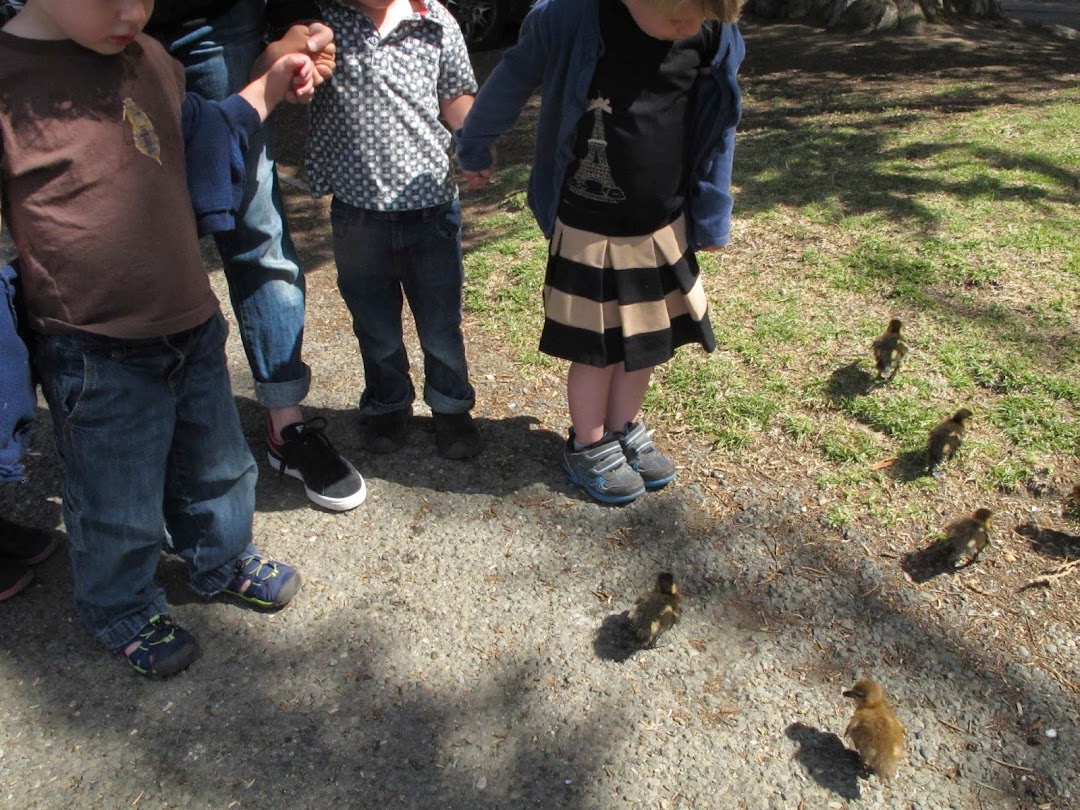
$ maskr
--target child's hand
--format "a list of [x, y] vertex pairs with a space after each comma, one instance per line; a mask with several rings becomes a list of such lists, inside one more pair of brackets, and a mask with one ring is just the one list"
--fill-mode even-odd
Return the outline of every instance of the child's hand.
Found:
[[496, 153], [494, 145], [491, 148], [491, 166], [485, 169], [477, 170], [466, 170], [462, 169], [463, 178], [470, 189], [477, 190], [484, 188], [489, 184], [492, 174], [495, 162]]
[[485, 170], [474, 171], [462, 170], [463, 177], [467, 185], [470, 189], [477, 190], [484, 188], [489, 184], [492, 172], [490, 168]]
[[268, 97], [275, 101], [285, 100], [295, 103], [309, 103], [314, 95], [316, 69], [313, 61], [309, 56], [299, 53], [290, 53], [278, 59], [270, 68], [267, 74], [267, 87]]
[[259, 76], [269, 70], [270, 66], [284, 55], [295, 53], [307, 55], [313, 60], [315, 65], [314, 86], [317, 86], [332, 75], [336, 66], [336, 46], [332, 29], [322, 23], [314, 22], [309, 25], [298, 24], [291, 26], [282, 37], [269, 43], [253, 68], [252, 76]]

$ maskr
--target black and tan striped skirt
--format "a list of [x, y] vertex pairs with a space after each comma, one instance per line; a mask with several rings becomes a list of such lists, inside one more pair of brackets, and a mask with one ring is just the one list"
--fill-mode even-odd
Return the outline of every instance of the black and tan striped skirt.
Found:
[[645, 236], [611, 237], [570, 227], [557, 220], [551, 242], [544, 289], [545, 321], [539, 348], [544, 353], [571, 361], [601, 367], [623, 362], [628, 372], [658, 365], [671, 359], [677, 346], [696, 342], [711, 353], [717, 344], [708, 317], [706, 296], [701, 283], [696, 257], [688, 247], [684, 217], [680, 218], [654, 233]]

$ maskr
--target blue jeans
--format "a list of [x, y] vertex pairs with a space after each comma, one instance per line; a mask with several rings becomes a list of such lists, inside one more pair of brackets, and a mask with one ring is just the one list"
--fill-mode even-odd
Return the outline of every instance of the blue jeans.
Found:
[[403, 291], [412, 311], [424, 358], [424, 399], [435, 413], [463, 413], [473, 408], [476, 394], [470, 384], [461, 329], [463, 270], [460, 236], [461, 212], [457, 201], [426, 209], [402, 212], [378, 212], [355, 208], [335, 198], [330, 209], [338, 287], [351, 314], [363, 361], [366, 386], [359, 403], [360, 414], [372, 416], [407, 409], [415, 398], [402, 331]]
[[220, 592], [233, 576], [238, 559], [251, 553], [256, 466], [241, 428], [230, 385], [225, 356], [226, 324], [219, 312], [201, 326], [175, 335], [139, 340], [122, 340], [84, 333], [35, 336], [34, 361], [52, 417], [57, 449], [64, 473], [63, 510], [73, 570], [76, 612], [98, 639], [114, 650], [128, 643], [155, 614], [168, 612], [164, 591], [153, 582], [166, 527], [188, 567], [193, 590], [206, 599]]
[[[310, 388], [310, 370], [302, 359], [306, 283], [287, 227], [278, 179], [266, 138], [267, 126], [250, 140], [246, 158], [247, 180], [235, 230], [215, 235], [241, 337], [254, 380], [257, 400], [267, 409], [299, 405]], [[252, 65], [263, 49], [266, 24], [266, 0], [239, 0], [230, 11], [201, 25], [156, 32], [159, 40], [184, 66], [188, 90], [218, 101], [249, 83]]]

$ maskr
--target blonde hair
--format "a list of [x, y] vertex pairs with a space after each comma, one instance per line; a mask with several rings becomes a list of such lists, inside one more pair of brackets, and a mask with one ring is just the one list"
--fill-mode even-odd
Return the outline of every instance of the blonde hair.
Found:
[[716, 19], [726, 23], [733, 23], [738, 20], [745, 0], [646, 0], [659, 11], [671, 11], [688, 2], [697, 3], [708, 19]]

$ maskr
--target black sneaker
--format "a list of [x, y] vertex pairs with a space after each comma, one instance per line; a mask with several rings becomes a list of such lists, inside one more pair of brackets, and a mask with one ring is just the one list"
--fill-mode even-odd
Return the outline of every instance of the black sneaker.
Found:
[[267, 417], [267, 442], [269, 462], [275, 470], [302, 481], [308, 498], [319, 506], [335, 511], [345, 511], [359, 506], [366, 498], [366, 486], [363, 478], [352, 464], [338, 454], [324, 434], [326, 422], [321, 416], [287, 426], [281, 431], [282, 439], [281, 443], [274, 441], [272, 426]]
[[49, 557], [58, 545], [55, 533], [38, 528], [18, 525], [0, 516], [0, 557], [27, 566], [37, 565]]
[[28, 586], [34, 577], [33, 571], [24, 565], [16, 562], [0, 561], [0, 601], [8, 600]]
[[481, 437], [473, 419], [468, 412], [452, 414], [432, 412], [436, 432], [437, 452], [440, 457], [455, 460], [463, 460], [476, 456], [482, 449]]
[[375, 454], [386, 454], [394, 452], [400, 448], [403, 443], [406, 429], [411, 413], [411, 407], [386, 413], [374, 415], [361, 415], [360, 420], [363, 430], [363, 439], [364, 447]]

